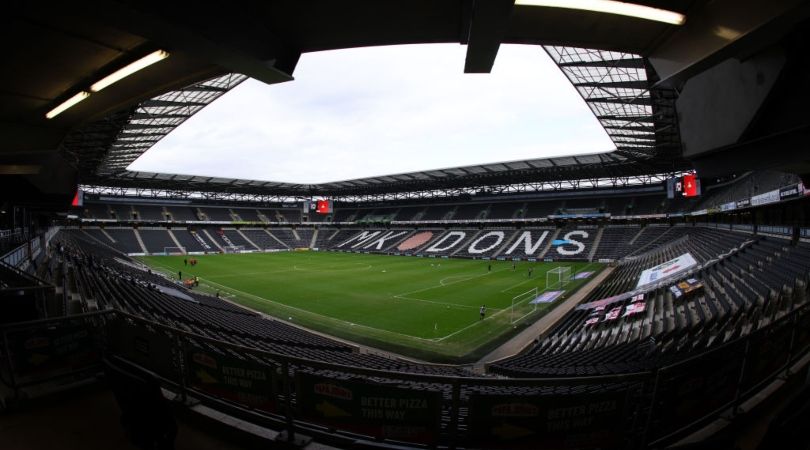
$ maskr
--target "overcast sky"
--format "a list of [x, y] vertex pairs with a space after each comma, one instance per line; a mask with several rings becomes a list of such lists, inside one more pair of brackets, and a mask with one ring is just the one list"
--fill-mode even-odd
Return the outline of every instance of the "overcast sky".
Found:
[[292, 82], [270, 85], [249, 79], [181, 125], [130, 166], [129, 170], [204, 175], [298, 183], [317, 183], [397, 173], [494, 162], [609, 151], [615, 147], [574, 88], [539, 46], [501, 45], [492, 74], [463, 74], [466, 46], [449, 44], [378, 47], [302, 54]]

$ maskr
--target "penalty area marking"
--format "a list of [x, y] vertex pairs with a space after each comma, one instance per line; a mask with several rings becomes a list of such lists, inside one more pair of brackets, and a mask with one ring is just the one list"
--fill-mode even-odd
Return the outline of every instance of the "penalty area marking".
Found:
[[443, 278], [438, 283], [442, 286], [446, 286], [445, 281], [460, 278], [464, 278], [463, 280], [459, 280], [458, 282], [465, 281], [473, 277], [470, 275], [453, 275], [455, 276], [450, 276]]
[[[451, 308], [476, 309], [479, 309], [479, 306], [467, 305], [456, 304], [423, 299], [414, 297], [404, 296], [392, 296], [392, 298], [396, 298], [404, 300], [416, 301], [444, 306]], [[490, 308], [493, 310], [500, 310], [500, 308]]]
[[441, 285], [441, 281], [445, 280], [452, 277], [445, 277], [444, 279], [440, 280], [440, 284], [427, 287], [407, 292], [394, 295], [393, 297], [401, 298], [415, 293], [426, 291], [432, 289], [448, 286], [478, 278], [509, 269], [507, 268], [503, 269], [497, 270], [496, 271], [488, 272], [482, 274], [469, 276], [470, 275], [457, 275], [453, 277], [463, 276], [468, 278], [456, 281], [452, 281]]

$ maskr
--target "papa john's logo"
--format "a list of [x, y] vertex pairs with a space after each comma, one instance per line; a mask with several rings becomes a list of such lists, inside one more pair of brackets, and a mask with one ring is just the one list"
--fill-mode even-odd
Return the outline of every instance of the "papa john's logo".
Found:
[[330, 383], [318, 383], [314, 385], [314, 392], [317, 394], [340, 399], [345, 400], [352, 400], [353, 396], [352, 391], [341, 386]]

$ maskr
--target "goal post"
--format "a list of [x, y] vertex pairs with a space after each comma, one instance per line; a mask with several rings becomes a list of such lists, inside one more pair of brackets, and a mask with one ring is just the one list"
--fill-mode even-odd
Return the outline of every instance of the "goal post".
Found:
[[570, 282], [571, 278], [571, 268], [568, 266], [561, 266], [553, 268], [546, 272], [546, 289], [550, 289], [558, 287], [562, 287], [566, 285]]
[[224, 253], [243, 253], [245, 249], [245, 245], [232, 245], [228, 246], [222, 246]]
[[171, 246], [169, 247], [164, 247], [163, 254], [166, 255], [183, 255], [187, 254], [186, 248], [184, 247]]
[[512, 298], [510, 314], [510, 323], [514, 324], [531, 314], [537, 310], [537, 304], [532, 302], [538, 297], [539, 292], [537, 287], [529, 290]]

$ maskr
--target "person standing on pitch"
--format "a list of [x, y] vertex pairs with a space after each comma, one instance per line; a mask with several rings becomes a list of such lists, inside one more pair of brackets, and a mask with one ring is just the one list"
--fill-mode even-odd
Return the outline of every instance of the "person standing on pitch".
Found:
[[482, 305], [480, 309], [480, 319], [478, 320], [483, 320], [485, 316], [486, 310], [486, 306], [484, 305]]
[[491, 272], [491, 263], [488, 263], [488, 272]]
[[531, 265], [528, 269], [528, 277], [532, 277], [533, 269], [533, 268]]

